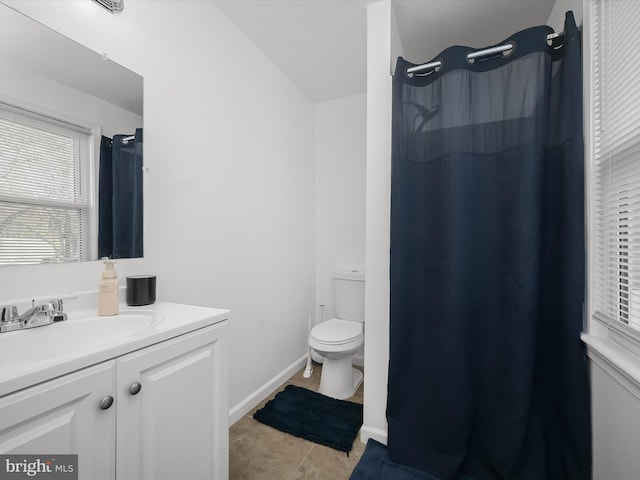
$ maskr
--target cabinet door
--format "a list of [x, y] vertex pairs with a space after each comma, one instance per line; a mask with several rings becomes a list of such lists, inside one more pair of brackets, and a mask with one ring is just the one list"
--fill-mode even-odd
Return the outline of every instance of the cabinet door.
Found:
[[115, 361], [108, 361], [0, 398], [0, 454], [33, 454], [40, 455], [63, 454], [78, 454], [78, 470], [80, 479], [95, 480], [113, 480], [115, 472], [115, 406], [102, 410], [99, 405], [102, 399], [113, 394], [115, 382]]
[[117, 393], [118, 405], [117, 428], [117, 478], [146, 480], [177, 479], [199, 480], [210, 479], [220, 480], [228, 478], [228, 423], [226, 357], [226, 339], [227, 321], [120, 357], [117, 361]]

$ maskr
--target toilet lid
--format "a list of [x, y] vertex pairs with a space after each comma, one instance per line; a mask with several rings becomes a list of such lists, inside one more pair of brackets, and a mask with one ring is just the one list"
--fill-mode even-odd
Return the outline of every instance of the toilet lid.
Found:
[[362, 326], [359, 322], [348, 321], [337, 319], [330, 319], [314, 327], [311, 332], [311, 335], [316, 341], [327, 344], [340, 344], [349, 342], [355, 339], [362, 334]]

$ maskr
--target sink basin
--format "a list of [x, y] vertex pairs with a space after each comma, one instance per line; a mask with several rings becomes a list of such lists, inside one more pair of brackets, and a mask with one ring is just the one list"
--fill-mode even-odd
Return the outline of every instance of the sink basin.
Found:
[[65, 336], [67, 341], [79, 341], [77, 342], [89, 341], [89, 338], [94, 337], [102, 343], [106, 343], [134, 335], [148, 328], [156, 325], [163, 319], [163, 315], [151, 310], [137, 310], [133, 311], [123, 311], [119, 314], [115, 316], [99, 316], [77, 319], [72, 319], [54, 324], [49, 326], [57, 329], [56, 335]]
[[151, 310], [122, 310], [117, 316], [78, 316], [78, 314], [69, 314], [68, 320], [40, 327], [0, 334], [0, 350], [5, 358], [25, 364], [34, 364], [54, 361], [68, 355], [70, 351], [77, 350], [94, 351], [96, 347], [120, 341], [142, 334], [156, 326], [164, 320], [164, 314]]

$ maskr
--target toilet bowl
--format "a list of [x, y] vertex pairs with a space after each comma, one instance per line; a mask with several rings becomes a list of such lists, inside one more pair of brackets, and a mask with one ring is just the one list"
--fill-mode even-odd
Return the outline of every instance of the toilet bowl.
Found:
[[363, 374], [360, 370], [354, 369], [352, 365], [353, 357], [364, 344], [363, 324], [365, 320], [364, 309], [365, 278], [363, 272], [355, 270], [344, 272], [336, 272], [332, 273], [333, 281], [333, 292], [336, 317], [318, 324], [311, 330], [308, 341], [309, 345], [313, 351], [324, 357], [319, 392], [324, 395], [338, 399], [348, 398], [354, 394], [362, 382]]
[[324, 357], [319, 392], [324, 395], [339, 399], [348, 398], [356, 392], [362, 381], [363, 375], [361, 371], [352, 367], [352, 361], [355, 354], [363, 344], [364, 338], [362, 323], [334, 318], [326, 321], [314, 327], [311, 331], [309, 338], [309, 345], [319, 354]]

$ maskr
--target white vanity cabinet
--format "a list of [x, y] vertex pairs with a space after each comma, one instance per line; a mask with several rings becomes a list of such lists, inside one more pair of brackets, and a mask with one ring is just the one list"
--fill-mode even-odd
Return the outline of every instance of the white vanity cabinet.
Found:
[[228, 409], [226, 397], [226, 368], [220, 368], [226, 360], [226, 340], [221, 335], [226, 332], [223, 325], [215, 325], [126, 355], [117, 359], [117, 407], [116, 478], [125, 480], [228, 479]]
[[226, 480], [228, 476], [227, 320], [117, 356], [111, 359], [13, 393], [0, 397], [0, 453], [49, 454], [78, 453], [79, 478], [89, 480], [159, 480], [163, 479], [206, 480]]
[[115, 433], [116, 417], [114, 408], [100, 409], [100, 401], [107, 402], [115, 388], [115, 361], [108, 361], [0, 398], [0, 454], [78, 454], [78, 465], [81, 478], [96, 480], [114, 479], [115, 470]]

